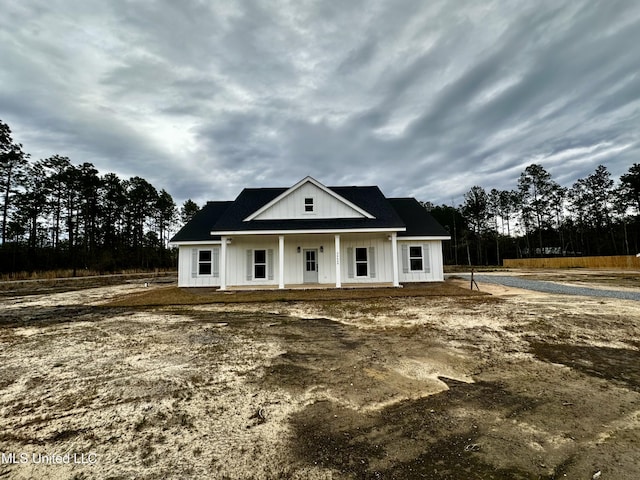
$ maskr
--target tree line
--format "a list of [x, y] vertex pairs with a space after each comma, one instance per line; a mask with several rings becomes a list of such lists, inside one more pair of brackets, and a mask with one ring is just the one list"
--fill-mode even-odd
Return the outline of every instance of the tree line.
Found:
[[[33, 162], [21, 145], [13, 140], [10, 127], [0, 119], [0, 273], [23, 271], [66, 269], [86, 269], [103, 272], [131, 269], [165, 268], [175, 266], [175, 253], [167, 248], [167, 243], [179, 220], [179, 212], [171, 195], [164, 189], [158, 190], [143, 178], [137, 176], [122, 180], [114, 173], [99, 174], [93, 164], [86, 162], [74, 166], [68, 157], [56, 155]], [[197, 206], [188, 200], [186, 215], [192, 215]]]
[[[57, 155], [34, 161], [13, 138], [9, 126], [0, 119], [0, 273], [26, 271], [81, 268], [104, 272], [135, 268], [170, 268], [176, 265], [175, 252], [167, 248], [167, 242], [180, 223], [185, 224], [199, 208], [193, 201], [187, 200], [179, 211], [170, 193], [163, 189], [159, 190], [139, 176], [121, 180], [114, 172], [101, 175], [91, 163], [73, 164], [68, 157]], [[503, 258], [632, 254], [640, 251], [640, 164], [635, 164], [615, 182], [606, 166], [599, 165], [592, 174], [578, 180], [570, 187], [561, 187], [541, 165], [531, 164], [521, 173], [514, 188], [510, 190], [487, 189], [476, 185], [465, 194], [463, 203], [456, 206], [423, 204], [450, 233], [451, 241], [445, 243], [444, 254], [446, 264], [499, 265]]]
[[474, 185], [464, 196], [464, 203], [455, 206], [423, 204], [449, 232], [452, 238], [445, 247], [445, 261], [450, 264], [472, 264], [479, 265], [500, 264], [503, 258], [634, 254], [639, 251], [640, 217], [640, 164], [635, 164], [616, 182], [606, 167], [600, 164], [592, 174], [577, 180], [569, 187], [560, 186], [540, 164], [531, 164], [521, 173], [514, 188], [510, 190], [487, 189]]

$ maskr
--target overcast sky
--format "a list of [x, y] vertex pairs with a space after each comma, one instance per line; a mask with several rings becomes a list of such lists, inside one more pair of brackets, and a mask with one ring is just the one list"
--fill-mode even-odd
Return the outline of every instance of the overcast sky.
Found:
[[75, 163], [92, 162], [101, 173], [114, 172], [124, 178], [139, 176], [170, 192], [179, 205], [188, 197], [197, 201], [234, 199], [243, 187], [290, 186], [309, 174], [326, 185], [379, 185], [387, 196], [413, 196], [424, 201], [459, 204], [470, 187], [515, 188], [519, 174], [531, 163], [540, 163], [564, 186], [593, 172], [598, 164], [605, 164], [616, 179], [640, 158], [640, 1], [421, 0], [411, 1], [252, 1], [0, 0], [0, 118], [11, 127], [14, 137], [34, 159], [63, 154]]

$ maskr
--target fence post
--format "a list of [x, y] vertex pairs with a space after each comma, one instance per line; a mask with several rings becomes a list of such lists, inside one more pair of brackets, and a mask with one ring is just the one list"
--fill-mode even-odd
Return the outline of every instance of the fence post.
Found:
[[470, 284], [470, 289], [473, 290], [474, 283], [478, 291], [480, 290], [479, 287], [474, 278], [474, 270], [472, 267], [471, 271]]

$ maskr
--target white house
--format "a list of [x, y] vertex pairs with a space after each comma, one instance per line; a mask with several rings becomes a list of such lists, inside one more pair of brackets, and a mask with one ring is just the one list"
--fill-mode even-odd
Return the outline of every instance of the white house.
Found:
[[336, 288], [366, 284], [397, 286], [406, 282], [443, 281], [442, 241], [450, 239], [445, 229], [413, 198], [386, 198], [377, 186], [355, 186], [327, 187], [309, 176], [290, 188], [247, 188], [233, 201], [208, 202], [171, 240], [171, 244], [179, 247], [178, 282], [180, 287], [218, 287], [222, 290], [234, 287], [255, 288], [288, 288], [293, 286], [316, 285]]

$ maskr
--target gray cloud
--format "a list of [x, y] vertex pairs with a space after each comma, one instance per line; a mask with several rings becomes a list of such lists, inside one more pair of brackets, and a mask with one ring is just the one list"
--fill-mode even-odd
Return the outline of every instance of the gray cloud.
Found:
[[0, 117], [11, 126], [15, 136], [35, 158], [61, 153], [76, 163], [91, 161], [102, 172], [114, 171], [123, 177], [137, 175], [170, 192], [179, 203], [185, 200], [232, 199], [245, 186], [288, 186], [309, 174], [328, 184], [377, 184], [389, 195], [412, 196], [438, 203], [460, 202], [471, 185], [514, 189], [519, 174], [530, 162], [542, 163], [559, 182], [569, 185], [604, 163], [616, 177], [640, 159], [640, 72], [640, 5], [633, 1], [523, 2], [419, 2], [414, 0], [359, 2], [212, 2], [159, 0], [154, 2], [40, 0], [7, 3], [0, 18]]

